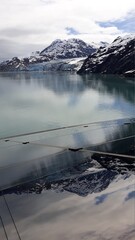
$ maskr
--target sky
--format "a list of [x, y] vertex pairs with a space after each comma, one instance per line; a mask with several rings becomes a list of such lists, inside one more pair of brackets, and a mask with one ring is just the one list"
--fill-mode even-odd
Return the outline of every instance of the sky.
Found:
[[21, 57], [28, 56], [33, 52], [38, 50], [42, 50], [50, 44], [50, 43], [56, 39], [61, 39], [78, 38], [87, 42], [87, 43], [104, 41], [111, 42], [118, 36], [127, 35], [131, 33], [135, 33], [135, 0], [92, 0], [94, 1], [88, 0], [0, 0], [0, 12], [1, 16], [0, 27], [0, 61], [11, 58], [15, 56]]

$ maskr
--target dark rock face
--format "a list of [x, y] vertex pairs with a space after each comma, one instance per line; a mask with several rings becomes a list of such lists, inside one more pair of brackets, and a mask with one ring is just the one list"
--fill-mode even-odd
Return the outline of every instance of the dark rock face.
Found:
[[8, 60], [1, 63], [0, 66], [0, 71], [12, 71], [13, 68], [18, 66], [20, 63], [20, 59], [16, 57], [15, 57], [13, 58], [11, 59], [13, 60]]
[[123, 38], [119, 37], [113, 41], [110, 45], [104, 48], [100, 48], [94, 53], [89, 56], [84, 62], [84, 63], [78, 73], [91, 73], [89, 72], [96, 73], [116, 74], [123, 74], [128, 71], [134, 70], [135, 68], [135, 36], [129, 36]]
[[135, 77], [135, 70], [129, 70], [131, 71], [126, 71], [124, 74], [124, 76], [129, 77]]

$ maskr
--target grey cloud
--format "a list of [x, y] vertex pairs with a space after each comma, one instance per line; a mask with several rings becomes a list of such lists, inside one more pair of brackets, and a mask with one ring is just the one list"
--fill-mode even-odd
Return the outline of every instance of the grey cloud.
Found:
[[33, 35], [31, 34], [35, 35], [42, 34], [44, 32], [43, 29], [23, 29], [20, 27], [21, 28], [17, 27], [19, 28], [7, 28], [0, 30], [0, 35], [2, 36], [4, 35], [6, 37], [17, 37], [24, 36]]
[[39, 50], [40, 52], [45, 47], [44, 45], [32, 44], [20, 44], [13, 41], [8, 40], [4, 39], [0, 39], [0, 62], [5, 60], [10, 59], [13, 57], [18, 56], [16, 57], [23, 56], [28, 56], [32, 53], [31, 52]]

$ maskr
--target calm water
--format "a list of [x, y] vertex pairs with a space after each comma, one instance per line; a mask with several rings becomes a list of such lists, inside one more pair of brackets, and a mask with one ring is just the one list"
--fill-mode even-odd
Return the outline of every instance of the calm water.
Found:
[[94, 121], [109, 120], [128, 117], [135, 117], [134, 106], [134, 85], [132, 82], [120, 77], [95, 75], [81, 76], [69, 73], [32, 73], [0, 73], [0, 137], [6, 137], [11, 135], [35, 131], [76, 124], [94, 122]]

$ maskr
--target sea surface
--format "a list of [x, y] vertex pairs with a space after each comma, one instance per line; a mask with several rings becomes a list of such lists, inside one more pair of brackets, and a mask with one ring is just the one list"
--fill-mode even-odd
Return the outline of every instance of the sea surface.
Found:
[[134, 102], [135, 100], [134, 93], [135, 87], [133, 82], [127, 79], [118, 76], [108, 75], [105, 76], [101, 75], [86, 75], [82, 76], [72, 73], [55, 73], [21, 72], [16, 73], [0, 73], [0, 137], [7, 137], [12, 135], [54, 128], [55, 127], [59, 127], [80, 124], [84, 124], [106, 120], [111, 120], [135, 116]]

